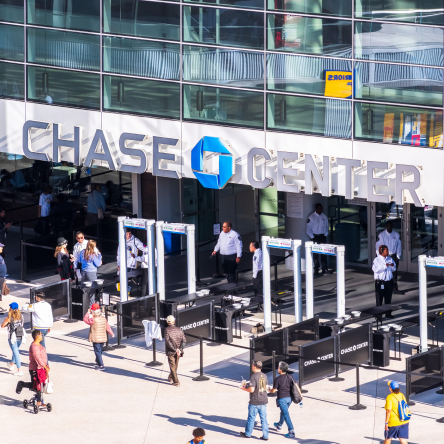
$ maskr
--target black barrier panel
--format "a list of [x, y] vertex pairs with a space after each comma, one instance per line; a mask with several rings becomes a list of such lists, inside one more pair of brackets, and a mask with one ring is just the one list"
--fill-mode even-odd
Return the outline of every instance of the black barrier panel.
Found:
[[30, 300], [31, 304], [35, 304], [35, 296], [36, 292], [42, 291], [45, 295], [45, 301], [51, 305], [52, 309], [53, 317], [55, 318], [69, 314], [70, 282], [69, 280], [66, 280], [55, 283], [32, 288], [30, 290]]
[[276, 363], [280, 361], [285, 361], [285, 330], [282, 329], [253, 339], [254, 360], [262, 361], [263, 366], [261, 370], [265, 373], [271, 372], [273, 370], [272, 365], [272, 352], [275, 351]]
[[291, 363], [298, 362], [299, 354], [299, 346], [319, 339], [319, 317], [315, 317], [287, 327], [286, 326], [287, 334], [287, 354], [292, 357], [287, 358], [287, 363]]
[[334, 361], [336, 356], [336, 337], [322, 339], [305, 345], [300, 346], [300, 356], [304, 358], [299, 366], [299, 376], [301, 384], [313, 380], [329, 376], [335, 374], [335, 364], [327, 361]]
[[26, 262], [26, 267], [27, 273], [49, 268], [53, 268], [55, 272], [57, 268], [57, 260], [54, 256], [55, 249], [57, 245], [57, 240], [59, 236], [55, 235], [49, 235], [30, 239], [25, 242], [31, 244], [50, 248], [51, 249], [44, 248], [40, 248], [36, 246], [24, 245], [25, 253], [24, 257]]
[[[338, 361], [345, 362], [352, 364], [369, 364], [371, 361], [371, 338], [372, 336], [371, 323], [369, 323], [357, 328], [342, 332], [337, 336], [338, 350]], [[352, 370], [355, 367], [347, 366], [341, 366], [340, 371]]]
[[[176, 325], [184, 331], [186, 338], [187, 344], [198, 341], [200, 336], [207, 339], [213, 339], [213, 324], [212, 320], [213, 310], [213, 304], [211, 302], [203, 305], [195, 306], [190, 308], [178, 311]], [[190, 334], [194, 336], [189, 336]]]
[[177, 309], [176, 304], [169, 303], [165, 301], [160, 301], [159, 306], [159, 325], [160, 325], [162, 329], [163, 329], [169, 326], [168, 325], [166, 321], [166, 318], [170, 315], [174, 316], [176, 319], [177, 315]]
[[[441, 386], [442, 382], [443, 360], [441, 349], [437, 348], [407, 358], [407, 363], [406, 361], [408, 376], [408, 382], [410, 385], [409, 394], [417, 394]], [[411, 375], [410, 372], [423, 374], [423, 376]], [[431, 376], [436, 376], [433, 378], [429, 377]], [[435, 378], [437, 377], [441, 377], [441, 379]]]
[[120, 318], [121, 332], [121, 337], [123, 338], [141, 334], [144, 334], [144, 327], [142, 321], [145, 320], [157, 322], [157, 295], [150, 295], [119, 303], [118, 304], [118, 312], [123, 315]]

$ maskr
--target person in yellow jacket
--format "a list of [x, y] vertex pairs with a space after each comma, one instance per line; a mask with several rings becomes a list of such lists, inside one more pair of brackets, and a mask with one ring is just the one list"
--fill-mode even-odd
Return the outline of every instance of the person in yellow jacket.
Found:
[[193, 434], [194, 438], [186, 443], [187, 444], [205, 444], [206, 442], [204, 439], [205, 434], [205, 430], [202, 428], [197, 428], [193, 430]]
[[391, 393], [387, 397], [385, 407], [386, 412], [384, 444], [390, 444], [393, 439], [398, 439], [401, 444], [408, 444], [407, 440], [409, 431], [409, 420], [404, 421], [400, 420], [399, 413], [399, 404], [404, 400], [406, 403], [406, 398], [400, 391], [398, 382], [389, 380], [388, 385]]

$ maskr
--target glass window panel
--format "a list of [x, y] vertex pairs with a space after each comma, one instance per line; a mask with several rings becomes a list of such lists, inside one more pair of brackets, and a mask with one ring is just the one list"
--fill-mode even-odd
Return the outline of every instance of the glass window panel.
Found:
[[258, 92], [188, 85], [183, 85], [183, 119], [188, 120], [211, 122], [225, 125], [263, 128], [263, 112], [264, 106], [263, 93]]
[[146, 37], [173, 40], [180, 40], [180, 5], [140, 0], [103, 0], [103, 12], [104, 32], [116, 34], [123, 34], [142, 37]]
[[61, 105], [92, 109], [100, 109], [100, 76], [96, 74], [70, 71], [28, 66], [28, 100], [50, 104]]
[[183, 79], [186, 81], [215, 84], [248, 88], [258, 88], [263, 89], [264, 85], [264, 69], [263, 65], [264, 57], [263, 53], [249, 52], [236, 50], [191, 46], [183, 45]]
[[27, 0], [27, 17], [28, 23], [38, 25], [61, 28], [100, 32], [100, 0], [68, 0], [64, 1], [56, 0]]
[[114, 76], [104, 76], [104, 110], [136, 114], [148, 115], [164, 117], [175, 119], [180, 119], [180, 84], [150, 80], [145, 80]]
[[423, 207], [419, 207], [412, 205], [410, 208], [410, 219], [411, 228], [410, 232], [411, 246], [411, 261], [417, 264], [419, 255], [425, 255], [433, 257], [438, 256], [438, 212], [439, 208], [436, 206], [432, 206], [428, 205]]
[[351, 102], [331, 99], [324, 99], [309, 97], [292, 96], [271, 94], [267, 94], [268, 111], [267, 114], [267, 128], [325, 136], [343, 138], [351, 138]]
[[443, 67], [443, 44], [444, 30], [440, 28], [415, 26], [381, 23], [355, 22], [355, 57], [359, 59], [399, 63], [416, 64], [436, 66]]
[[24, 62], [24, 27], [22, 26], [6, 25], [0, 24], [0, 59], [9, 60], [19, 61]]
[[23, 0], [0, 0], [0, 17], [2, 21], [7, 21], [11, 22], [24, 23], [24, 4]]
[[311, 0], [268, 0], [267, 5], [269, 10], [293, 12], [332, 16], [347, 17], [351, 17], [352, 13], [352, 0], [319, 0], [315, 1]]
[[244, 11], [184, 6], [184, 40], [190, 42], [197, 43], [214, 44], [259, 49], [263, 49], [264, 45], [264, 16], [262, 12]]
[[27, 28], [28, 35], [27, 56], [28, 62], [76, 69], [89, 70], [100, 70], [100, 37], [95, 35], [46, 29]]
[[411, 22], [421, 24], [443, 25], [443, 1], [441, 0], [359, 0], [355, 0], [355, 17], [364, 18], [374, 20], [385, 20], [407, 22]]
[[268, 14], [267, 47], [270, 50], [293, 52], [307, 54], [322, 55], [326, 55], [351, 58], [352, 50], [352, 22], [342, 20], [313, 18], [287, 14]]
[[314, 94], [332, 97], [351, 98], [352, 90], [352, 74], [351, 61], [325, 58], [309, 57], [281, 54], [267, 53], [267, 88], [273, 90], [279, 90], [291, 92]]
[[415, 146], [436, 147], [443, 147], [443, 114], [442, 110], [431, 110], [420, 108], [411, 108], [399, 106], [374, 104], [368, 103], [355, 103], [355, 138], [380, 142]]
[[427, 68], [414, 66], [374, 63], [357, 62], [355, 65], [355, 98], [376, 101], [412, 104], [430, 106], [443, 106], [443, 71], [439, 69]]
[[224, 6], [236, 7], [248, 9], [264, 9], [264, 0], [184, 0], [184, 2], [198, 3], [203, 4], [201, 3], [213, 5]]
[[0, 98], [4, 98], [20, 100], [24, 100], [24, 65], [19, 64], [15, 64], [0, 62]]
[[103, 70], [107, 72], [155, 78], [180, 80], [180, 46], [175, 44], [142, 40], [128, 39], [116, 37], [104, 37], [103, 42], [104, 53], [103, 64]]

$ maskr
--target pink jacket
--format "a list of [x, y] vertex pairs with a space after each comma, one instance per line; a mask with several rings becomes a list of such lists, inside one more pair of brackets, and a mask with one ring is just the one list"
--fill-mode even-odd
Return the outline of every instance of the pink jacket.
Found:
[[42, 369], [46, 366], [48, 361], [47, 358], [47, 353], [45, 347], [39, 344], [38, 345], [33, 342], [30, 347], [29, 352], [29, 370], [35, 370]]

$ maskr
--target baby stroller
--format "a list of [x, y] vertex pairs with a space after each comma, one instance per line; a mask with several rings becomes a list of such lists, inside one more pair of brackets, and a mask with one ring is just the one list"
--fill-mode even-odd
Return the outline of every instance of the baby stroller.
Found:
[[[52, 405], [49, 403], [45, 405], [43, 397], [43, 392], [32, 387], [34, 385], [33, 381], [27, 383], [23, 381], [19, 381], [17, 384], [16, 391], [17, 394], [20, 394], [23, 388], [27, 388], [35, 394], [29, 400], [25, 399], [23, 402], [23, 406], [25, 409], [31, 408], [35, 414], [38, 414], [41, 409], [45, 409], [49, 412], [53, 411], [52, 410]], [[39, 407], [38, 402], [42, 403]]]

